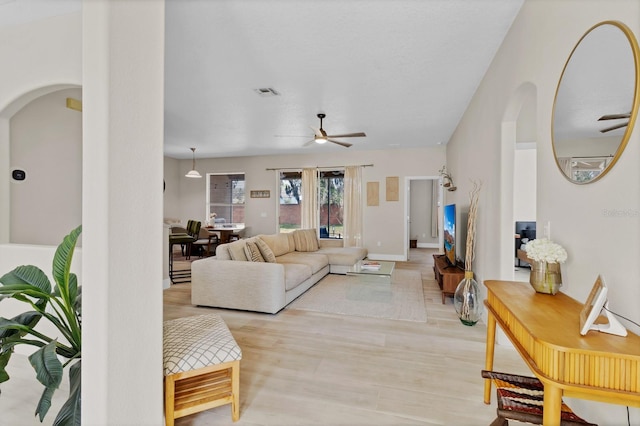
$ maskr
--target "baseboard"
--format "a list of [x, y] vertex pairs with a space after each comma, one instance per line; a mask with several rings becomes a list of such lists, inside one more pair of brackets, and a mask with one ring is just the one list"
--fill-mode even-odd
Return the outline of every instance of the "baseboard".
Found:
[[393, 261], [406, 261], [405, 257], [402, 255], [395, 255], [381, 254], [369, 253], [367, 257], [367, 258], [372, 260]]
[[417, 248], [439, 248], [439, 244], [437, 243], [417, 243]]
[[167, 289], [170, 288], [171, 284], [171, 282], [169, 278], [163, 280], [163, 289]]

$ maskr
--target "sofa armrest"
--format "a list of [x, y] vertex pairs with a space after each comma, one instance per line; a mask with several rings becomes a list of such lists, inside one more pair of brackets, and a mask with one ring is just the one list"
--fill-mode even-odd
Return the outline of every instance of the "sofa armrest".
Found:
[[272, 313], [276, 313], [285, 306], [285, 274], [283, 265], [275, 263], [220, 260], [213, 258], [208, 258], [191, 262], [191, 295], [192, 304], [198, 305]]

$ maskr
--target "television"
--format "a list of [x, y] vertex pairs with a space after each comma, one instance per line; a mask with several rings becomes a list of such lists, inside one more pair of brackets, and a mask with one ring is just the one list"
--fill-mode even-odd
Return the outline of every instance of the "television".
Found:
[[456, 208], [455, 204], [449, 204], [444, 207], [443, 217], [444, 239], [443, 243], [444, 247], [445, 256], [450, 265], [456, 266], [456, 246], [455, 242], [456, 232]]

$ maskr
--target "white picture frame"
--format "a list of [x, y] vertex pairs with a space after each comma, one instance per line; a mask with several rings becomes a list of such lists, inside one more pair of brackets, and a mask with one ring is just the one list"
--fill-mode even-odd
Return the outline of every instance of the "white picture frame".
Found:
[[[580, 314], [580, 334], [584, 336], [591, 330], [595, 330], [606, 333], [622, 336], [626, 336], [627, 332], [626, 328], [609, 312], [607, 298], [608, 290], [603, 278], [599, 275], [596, 280]], [[609, 323], [599, 324], [594, 323], [604, 309], [604, 311]]]

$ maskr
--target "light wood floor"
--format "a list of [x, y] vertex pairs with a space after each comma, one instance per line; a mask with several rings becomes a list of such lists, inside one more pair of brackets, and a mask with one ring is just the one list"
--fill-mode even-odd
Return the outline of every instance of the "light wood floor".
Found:
[[[442, 306], [440, 292], [433, 276], [431, 249], [412, 249], [410, 262], [396, 262], [396, 269], [421, 270], [428, 319], [426, 323], [353, 317], [300, 311], [284, 310], [275, 315], [196, 307], [190, 304], [190, 284], [177, 284], [164, 291], [164, 319], [216, 312], [222, 316], [242, 349], [240, 397], [240, 421], [231, 422], [230, 405], [178, 419], [176, 426], [259, 425], [358, 425], [488, 425], [495, 417], [495, 395], [491, 406], [483, 405], [480, 371], [484, 366], [486, 327], [481, 323], [467, 328], [458, 320], [450, 297]], [[10, 364], [12, 379], [3, 385], [0, 397], [0, 425], [42, 425], [32, 414], [42, 391], [25, 356], [16, 355]], [[495, 370], [531, 375], [512, 348], [496, 346]], [[65, 380], [44, 423], [50, 425], [69, 390]]]
[[[490, 407], [482, 403], [483, 383], [479, 372], [484, 366], [486, 328], [482, 322], [473, 327], [462, 326], [455, 313], [451, 297], [442, 305], [439, 289], [433, 275], [432, 249], [411, 249], [411, 261], [395, 263], [398, 269], [421, 270], [428, 318], [427, 323], [365, 318], [289, 310], [272, 315], [190, 306], [190, 284], [175, 285], [164, 292], [164, 319], [214, 312], [222, 316], [243, 351], [241, 366], [240, 418], [236, 425], [487, 425], [495, 418], [495, 400]], [[180, 419], [175, 423], [182, 426], [230, 425], [230, 407], [225, 406]], [[513, 349], [497, 346], [495, 370], [529, 374], [527, 368]]]

